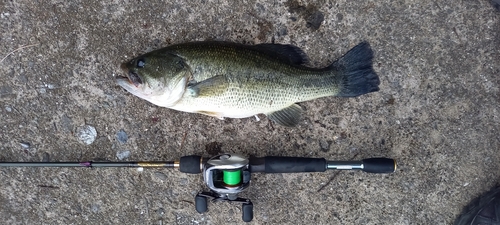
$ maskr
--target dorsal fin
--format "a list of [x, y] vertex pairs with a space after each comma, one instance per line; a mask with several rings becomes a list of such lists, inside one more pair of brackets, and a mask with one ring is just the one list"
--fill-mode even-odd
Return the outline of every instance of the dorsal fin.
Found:
[[192, 42], [178, 45], [174, 45], [172, 48], [178, 46], [223, 46], [229, 46], [233, 48], [239, 48], [251, 50], [259, 52], [282, 62], [294, 65], [302, 65], [309, 62], [308, 56], [300, 48], [293, 45], [283, 44], [279, 44], [265, 43], [253, 45], [242, 44], [229, 42], [219, 41], [207, 41], [205, 42]]
[[276, 44], [265, 43], [263, 44], [258, 44], [250, 47], [255, 49], [281, 61], [287, 63], [294, 65], [300, 65], [304, 64], [308, 62], [308, 58], [306, 54], [298, 47], [292, 45]]

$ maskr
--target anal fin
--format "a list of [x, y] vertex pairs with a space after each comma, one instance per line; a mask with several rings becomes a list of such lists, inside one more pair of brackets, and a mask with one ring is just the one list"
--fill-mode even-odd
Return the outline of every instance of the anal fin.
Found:
[[279, 124], [284, 126], [291, 127], [297, 125], [300, 121], [301, 115], [303, 110], [302, 109], [299, 105], [295, 104], [292, 105], [286, 108], [267, 114], [267, 117], [271, 120]]

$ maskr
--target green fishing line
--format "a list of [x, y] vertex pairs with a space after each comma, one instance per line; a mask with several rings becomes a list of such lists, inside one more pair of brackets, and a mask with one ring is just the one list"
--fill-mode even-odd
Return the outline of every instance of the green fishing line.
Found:
[[240, 183], [241, 181], [241, 170], [229, 171], [223, 170], [223, 182], [228, 185], [236, 185]]

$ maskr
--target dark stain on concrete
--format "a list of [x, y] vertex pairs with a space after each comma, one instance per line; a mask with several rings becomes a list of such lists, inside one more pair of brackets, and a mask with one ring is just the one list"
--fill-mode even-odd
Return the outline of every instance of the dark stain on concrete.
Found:
[[290, 0], [284, 3], [288, 7], [288, 11], [293, 14], [299, 14], [299, 16], [303, 18], [306, 22], [306, 27], [310, 28], [314, 30], [318, 30], [324, 20], [324, 16], [323, 12], [319, 11], [319, 7], [315, 4], [309, 3], [311, 4], [304, 5], [298, 1], [296, 0]]

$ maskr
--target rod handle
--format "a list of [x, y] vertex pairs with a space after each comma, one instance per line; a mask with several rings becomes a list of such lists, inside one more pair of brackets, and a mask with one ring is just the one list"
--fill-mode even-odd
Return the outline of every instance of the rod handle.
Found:
[[364, 159], [362, 160], [363, 168], [362, 170], [369, 173], [394, 173], [397, 167], [396, 161], [394, 159], [386, 158], [367, 158], [369, 159]]
[[326, 171], [326, 160], [323, 158], [315, 158], [293, 157], [267, 156], [266, 157], [256, 158], [250, 158], [250, 168], [251, 172], [277, 173], [289, 173], [312, 172], [322, 172]]

